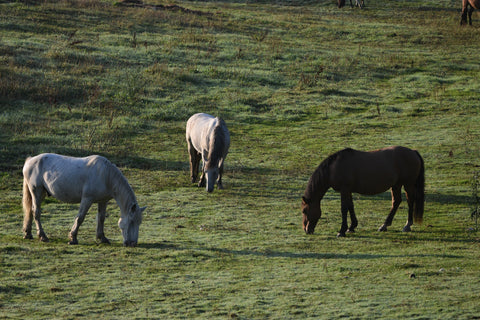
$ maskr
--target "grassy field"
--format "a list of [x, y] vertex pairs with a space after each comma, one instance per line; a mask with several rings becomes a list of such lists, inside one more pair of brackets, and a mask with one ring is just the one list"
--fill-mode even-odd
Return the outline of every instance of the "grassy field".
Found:
[[[335, 1], [174, 1], [184, 11], [172, 8], [128, 7], [113, 1], [74, 0], [0, 1], [0, 319], [157, 319], [197, 318], [242, 319], [407, 319], [478, 319], [480, 314], [480, 236], [472, 219], [474, 175], [480, 170], [480, 31], [480, 14], [474, 13], [473, 27], [460, 27], [460, 1], [442, 0], [367, 0], [365, 9], [336, 7]], [[124, 248], [118, 226], [119, 208], [113, 201], [109, 206], [105, 232], [112, 245], [95, 243], [95, 204], [80, 230], [78, 246], [68, 246], [68, 234], [79, 207], [47, 198], [43, 206], [43, 224], [50, 243], [22, 239], [21, 170], [26, 156], [51, 151], [76, 156], [102, 154], [116, 164], [129, 180], [141, 206], [148, 206], [140, 231], [138, 248]], [[300, 202], [309, 177], [326, 156], [345, 147], [369, 150], [392, 145], [402, 145], [419, 150], [426, 165], [426, 201], [423, 225], [414, 225], [412, 233], [402, 233], [407, 207], [404, 201], [387, 233], [376, 232], [388, 213], [391, 201], [389, 192], [370, 197], [353, 195], [360, 227], [344, 239], [335, 238], [340, 226], [340, 196], [330, 190], [322, 202], [323, 216], [313, 235], [305, 235], [301, 226]], [[224, 189], [208, 194], [190, 183], [184, 130], [187, 118], [197, 111], [223, 116], [229, 127], [233, 141], [225, 164]], [[164, 6], [170, 2], [151, 0], [146, 3]]]

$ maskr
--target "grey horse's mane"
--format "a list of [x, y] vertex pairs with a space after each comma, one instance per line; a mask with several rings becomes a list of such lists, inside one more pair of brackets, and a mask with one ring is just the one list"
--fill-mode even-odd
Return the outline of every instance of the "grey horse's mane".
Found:
[[134, 192], [125, 176], [122, 173], [116, 166], [107, 159], [103, 158], [105, 162], [105, 167], [107, 171], [108, 180], [111, 184], [112, 189], [114, 190], [115, 196], [114, 198], [119, 201], [119, 205], [123, 215], [129, 213], [132, 205], [137, 204], [137, 201]]
[[213, 132], [213, 135], [210, 141], [208, 159], [208, 161], [205, 166], [205, 170], [217, 166], [220, 159], [224, 156], [225, 142], [225, 129], [226, 125], [223, 119], [217, 118], [218, 120]]

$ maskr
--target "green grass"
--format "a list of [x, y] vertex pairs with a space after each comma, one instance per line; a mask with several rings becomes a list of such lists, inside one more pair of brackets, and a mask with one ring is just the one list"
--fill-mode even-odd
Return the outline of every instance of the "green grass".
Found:
[[[37, 3], [29, 1], [2, 1], [0, 9], [0, 318], [72, 319], [221, 318], [260, 319], [269, 318], [356, 319], [474, 319], [478, 317], [480, 238], [469, 215], [472, 210], [472, 180], [480, 165], [480, 95], [478, 51], [480, 16], [474, 12], [473, 27], [459, 27], [460, 3], [453, 1], [367, 1], [365, 9], [337, 8], [334, 1], [175, 1], [177, 5], [205, 14], [123, 7], [112, 1], [52, 1]], [[21, 171], [25, 157], [43, 152], [54, 152], [77, 156], [101, 153], [117, 164], [132, 185], [141, 206], [147, 205], [137, 248], [124, 248], [117, 224], [119, 209], [112, 201], [104, 230], [113, 243], [108, 246], [95, 243], [95, 205], [79, 231], [79, 246], [67, 246], [69, 232], [78, 207], [47, 198], [43, 206], [42, 221], [50, 243], [22, 240]], [[345, 147], [369, 150], [392, 145], [403, 145], [420, 150], [426, 167], [426, 206], [423, 226], [414, 225], [412, 234], [401, 233], [408, 209], [404, 201], [387, 234], [376, 231], [386, 217], [391, 201], [389, 192], [371, 197], [353, 195], [359, 223], [358, 232], [340, 240], [335, 237], [340, 225], [340, 196], [330, 190], [322, 203], [323, 216], [314, 235], [306, 236], [301, 229], [300, 199], [311, 173], [326, 156]], [[224, 179], [225, 189], [208, 194], [190, 184], [184, 131], [187, 118], [197, 111], [223, 116], [233, 136]], [[169, 4], [153, 0], [147, 3]]]

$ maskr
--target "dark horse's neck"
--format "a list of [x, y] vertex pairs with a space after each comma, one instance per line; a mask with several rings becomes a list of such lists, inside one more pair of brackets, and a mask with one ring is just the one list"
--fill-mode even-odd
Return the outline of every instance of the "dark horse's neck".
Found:
[[328, 190], [330, 186], [329, 179], [330, 166], [332, 162], [336, 159], [336, 153], [323, 161], [317, 168], [310, 178], [304, 194], [304, 198], [313, 201], [320, 201]]

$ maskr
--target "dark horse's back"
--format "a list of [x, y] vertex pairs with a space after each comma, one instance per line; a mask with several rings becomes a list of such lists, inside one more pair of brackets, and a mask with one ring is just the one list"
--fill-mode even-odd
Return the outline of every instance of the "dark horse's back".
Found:
[[417, 152], [408, 148], [399, 146], [382, 149], [368, 152], [351, 149], [345, 149], [338, 152], [334, 166], [331, 171], [330, 183], [335, 190], [340, 190], [346, 188], [353, 192], [361, 194], [370, 195], [377, 194], [386, 191], [394, 185], [412, 185], [416, 183], [417, 178], [421, 171], [422, 161]]

